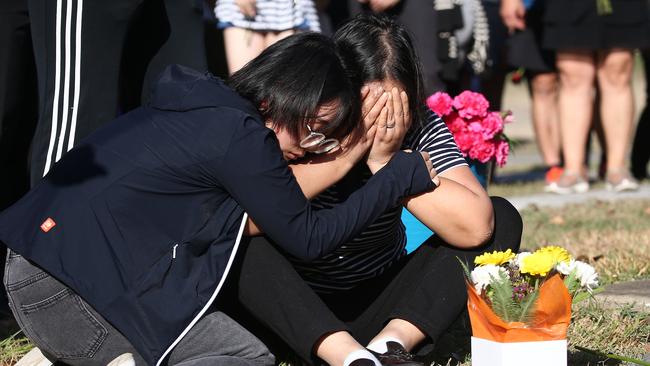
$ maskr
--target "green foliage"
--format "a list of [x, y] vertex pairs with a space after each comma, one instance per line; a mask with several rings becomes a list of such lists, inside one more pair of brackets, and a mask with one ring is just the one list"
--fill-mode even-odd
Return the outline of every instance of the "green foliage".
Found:
[[469, 265], [461, 260], [459, 257], [456, 257], [463, 269], [465, 274], [466, 278], [471, 280], [471, 273], [469, 269]]
[[23, 355], [30, 351], [33, 346], [28, 339], [23, 336], [20, 331], [7, 338], [0, 341], [0, 365], [2, 366], [15, 364]]
[[573, 270], [569, 275], [564, 278], [564, 283], [570, 295], [573, 297], [577, 294], [581, 287], [578, 276], [577, 275], [577, 270]]
[[600, 357], [618, 360], [643, 366], [650, 366], [650, 362], [645, 361], [636, 359], [629, 357], [619, 355], [612, 353], [606, 353], [586, 348], [585, 347], [575, 346], [575, 348], [583, 352], [589, 353]]
[[572, 301], [573, 304], [576, 304], [588, 299], [593, 299], [595, 295], [596, 295], [604, 291], [605, 289], [604, 287], [600, 287], [595, 289], [590, 292], [580, 292], [576, 294]]
[[491, 289], [490, 293], [488, 295], [492, 304], [492, 309], [500, 318], [506, 322], [516, 321], [519, 312], [518, 310], [519, 306], [513, 298], [513, 287], [511, 281], [506, 273], [499, 273], [499, 278], [493, 278], [490, 285]]

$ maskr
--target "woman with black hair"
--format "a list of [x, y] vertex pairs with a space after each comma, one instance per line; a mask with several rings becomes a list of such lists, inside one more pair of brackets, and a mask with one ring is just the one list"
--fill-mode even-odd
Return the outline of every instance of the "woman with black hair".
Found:
[[[356, 134], [360, 106], [358, 90], [345, 74], [334, 43], [319, 34], [300, 34], [276, 43], [231, 78], [229, 87], [210, 75], [174, 65], [164, 72], [148, 105], [124, 115], [82, 140], [23, 198], [0, 215], [0, 240], [10, 248], [4, 280], [12, 309], [26, 335], [52, 360], [72, 365], [105, 365], [123, 353], [132, 353], [135, 364], [230, 365], [273, 364], [273, 359], [258, 341], [220, 311], [222, 303], [229, 301], [220, 293], [243, 236], [258, 226], [285, 251], [304, 260], [322, 256], [353, 237], [385, 210], [406, 197], [434, 188], [426, 154], [399, 152], [387, 160], [375, 161], [373, 178], [343, 204], [328, 210], [315, 210], [303, 194], [286, 162], [308, 151], [317, 154], [340, 148], [334, 159], [352, 165], [365, 154], [376, 135], [386, 134], [386, 96], [376, 98], [361, 133]], [[373, 357], [343, 331], [331, 335], [318, 354], [333, 364], [345, 358]]]
[[[425, 110], [420, 68], [410, 37], [401, 25], [384, 16], [359, 15], [345, 24], [333, 35], [350, 73], [365, 83], [363, 110], [369, 110], [373, 96], [386, 90], [389, 94], [387, 123], [392, 135], [392, 144], [378, 144], [382, 139], [376, 137], [367, 159], [380, 152], [385, 156], [407, 149], [428, 153], [440, 184], [434, 191], [411, 197], [392, 206], [362, 232], [329, 254], [311, 261], [284, 255], [262, 238], [256, 238], [256, 244], [246, 248], [238, 291], [243, 305], [258, 319], [277, 334], [304, 359], [310, 359], [332, 332], [346, 330], [375, 353], [384, 365], [419, 365], [408, 352], [423, 349], [438, 339], [463, 312], [467, 299], [463, 272], [458, 259], [472, 266], [474, 257], [486, 251], [518, 249], [522, 231], [521, 217], [513, 206], [500, 197], [490, 198], [472, 174], [443, 121], [433, 113]], [[317, 208], [330, 209], [345, 203], [347, 199], [370, 183], [372, 172], [371, 161], [360, 162], [342, 178], [332, 175], [317, 181], [304, 180], [300, 187], [305, 191], [320, 193], [311, 201]], [[404, 207], [436, 233], [414, 252], [407, 255], [405, 251], [406, 237], [400, 215]], [[310, 173], [315, 174], [337, 163], [312, 156]], [[297, 328], [287, 325], [297, 320], [309, 326]], [[294, 173], [301, 182], [301, 174], [294, 166]], [[280, 277], [282, 282], [267, 280]], [[369, 362], [357, 365], [374, 365]], [[320, 187], [333, 185], [325, 190]]]

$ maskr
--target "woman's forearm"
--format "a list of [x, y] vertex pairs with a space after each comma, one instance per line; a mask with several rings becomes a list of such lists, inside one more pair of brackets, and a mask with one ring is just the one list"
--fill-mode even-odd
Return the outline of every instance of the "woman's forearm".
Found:
[[356, 162], [349, 154], [340, 153], [332, 156], [326, 155], [316, 156], [307, 161], [288, 165], [290, 168], [306, 198], [311, 200], [323, 191], [337, 182], [345, 176], [352, 168]]
[[[353, 157], [348, 154], [338, 154], [336, 155], [324, 155], [316, 156], [309, 160], [301, 163], [290, 164], [289, 166], [301, 189], [306, 198], [310, 200], [330, 186], [334, 184], [345, 176], [350, 170], [356, 162]], [[244, 235], [249, 236], [256, 236], [264, 233], [260, 229], [249, 216], [244, 231]]]
[[445, 173], [440, 177], [441, 185], [433, 191], [409, 198], [405, 200], [405, 207], [424, 224], [451, 245], [463, 248], [467, 248], [479, 246], [491, 237], [494, 226], [493, 210], [491, 202], [487, 194], [473, 176], [470, 170], [466, 167], [458, 167]]

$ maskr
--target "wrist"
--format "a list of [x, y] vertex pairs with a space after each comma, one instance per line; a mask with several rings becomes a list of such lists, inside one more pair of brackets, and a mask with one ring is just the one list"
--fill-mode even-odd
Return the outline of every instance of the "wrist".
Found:
[[367, 160], [366, 164], [373, 175], [375, 174], [385, 166], [386, 166], [389, 160], [382, 162], [377, 161]]

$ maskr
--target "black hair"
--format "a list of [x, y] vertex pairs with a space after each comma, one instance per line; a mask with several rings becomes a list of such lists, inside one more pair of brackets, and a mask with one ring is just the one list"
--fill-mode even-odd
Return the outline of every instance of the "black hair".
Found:
[[409, 106], [413, 120], [417, 123], [423, 121], [425, 98], [421, 66], [410, 35], [404, 27], [386, 15], [360, 14], [346, 22], [336, 31], [333, 38], [343, 58], [349, 74], [356, 74], [358, 79], [356, 83], [361, 84], [373, 81], [380, 81], [390, 78], [402, 84], [409, 99]]
[[[353, 83], [347, 76], [334, 42], [326, 36], [316, 33], [307, 32], [293, 35], [279, 41], [269, 47], [229, 78], [228, 84], [242, 96], [251, 101], [257, 106], [264, 120], [270, 119], [278, 127], [285, 128], [294, 138], [299, 139], [305, 128], [306, 120], [314, 119], [321, 105], [338, 101], [337, 111], [332, 121], [318, 131], [330, 137], [340, 139], [358, 130], [361, 105], [358, 85]], [[353, 133], [353, 141], [360, 133]]]

